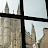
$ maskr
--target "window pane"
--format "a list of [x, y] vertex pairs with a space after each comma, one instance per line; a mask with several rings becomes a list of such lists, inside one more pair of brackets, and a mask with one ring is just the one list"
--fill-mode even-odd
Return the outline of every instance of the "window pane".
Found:
[[2, 13], [8, 12], [12, 14], [15, 13], [13, 14], [17, 14], [17, 12], [19, 4], [19, 0], [13, 0], [15, 1], [11, 0], [0, 0], [0, 13], [4, 12]]
[[[0, 47], [2, 46], [2, 47], [5, 47], [6, 48], [10, 47], [10, 48], [20, 48], [22, 46], [22, 36], [21, 36], [21, 20], [16, 18], [7, 18], [7, 17], [1, 17], [1, 20], [0, 20], [1, 22], [0, 22], [1, 24], [0, 25], [1, 26], [0, 29], [2, 30], [0, 32], [1, 35], [0, 35], [0, 45], [2, 45]], [[2, 33], [2, 34], [1, 33]], [[2, 43], [3, 42], [3, 43]]]
[[[25, 24], [25, 36], [26, 44], [26, 48], [33, 48], [31, 47], [35, 48], [39, 48], [39, 46], [42, 48], [48, 48], [48, 22], [35, 21], [31, 20], [24, 20]], [[45, 45], [47, 46], [44, 46]]]
[[46, 5], [45, 0], [23, 0], [24, 2], [24, 15], [34, 17], [47, 18], [47, 16]]

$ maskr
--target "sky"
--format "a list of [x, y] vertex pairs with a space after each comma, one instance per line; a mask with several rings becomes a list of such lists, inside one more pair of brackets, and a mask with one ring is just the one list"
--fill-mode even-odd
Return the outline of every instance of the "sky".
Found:
[[25, 20], [25, 28], [28, 33], [29, 31], [31, 35], [32, 25], [33, 24], [34, 25], [36, 36], [37, 41], [42, 38], [43, 34], [44, 34], [43, 29], [44, 28], [48, 28], [48, 23], [47, 22], [35, 21], [31, 20], [33, 21], [29, 20]]
[[24, 14], [32, 17], [38, 17], [43, 18], [47, 18], [47, 12], [46, 7], [45, 0], [24, 0]]
[[13, 13], [13, 9], [14, 11], [14, 13], [17, 14], [17, 10], [19, 2], [19, 0], [0, 0], [0, 12], [4, 11], [2, 12], [4, 12], [5, 6], [7, 1], [9, 8], [10, 11], [8, 12]]
[[[33, 17], [46, 18], [47, 18], [47, 12], [46, 7], [45, 0], [23, 0], [24, 2], [23, 1], [24, 9], [24, 15], [25, 15], [28, 16], [26, 15]], [[26, 19], [25, 24], [25, 29], [26, 29], [28, 33], [29, 31], [31, 35], [31, 30], [32, 22], [34, 24], [36, 33], [37, 40], [39, 40], [43, 35], [43, 28], [46, 27], [48, 28], [48, 23], [47, 22], [43, 22], [33, 21], [27, 21]], [[2, 12], [2, 10], [4, 14], [4, 11], [4, 10], [6, 2], [8, 2], [8, 4], [10, 11], [11, 15], [12, 14], [14, 9], [14, 14], [17, 14], [17, 10], [19, 2], [19, 0], [0, 0], [0, 12]]]

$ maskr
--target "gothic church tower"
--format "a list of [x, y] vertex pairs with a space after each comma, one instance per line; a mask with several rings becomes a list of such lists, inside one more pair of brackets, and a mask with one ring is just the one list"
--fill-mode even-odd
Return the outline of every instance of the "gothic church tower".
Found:
[[17, 15], [20, 15], [20, 4], [18, 4], [17, 13]]
[[[11, 31], [10, 22], [10, 18], [6, 18], [5, 16], [4, 21], [4, 30], [3, 34], [4, 38], [4, 43], [3, 43], [5, 48], [8, 48], [10, 46], [11, 42]], [[5, 13], [7, 13], [8, 15], [9, 11], [8, 3], [6, 1], [5, 10], [4, 8]]]
[[9, 13], [9, 7], [7, 2], [6, 1], [5, 11], [4, 9], [5, 13]]

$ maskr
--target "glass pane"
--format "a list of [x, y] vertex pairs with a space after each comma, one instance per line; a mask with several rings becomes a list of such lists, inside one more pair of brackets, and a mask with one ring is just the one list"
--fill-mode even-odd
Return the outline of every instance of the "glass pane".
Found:
[[46, 5], [45, 0], [23, 0], [24, 4], [24, 15], [27, 16], [36, 17], [43, 18], [47, 18], [47, 16]]
[[25, 36], [26, 44], [26, 48], [40, 48], [38, 47], [44, 48], [48, 48], [48, 22], [35, 21], [31, 20], [24, 20], [25, 24]]
[[9, 48], [7, 47], [12, 48], [18, 48], [22, 47], [22, 42], [21, 29], [21, 20], [16, 18], [13, 18], [1, 17], [0, 22], [1, 23], [0, 26], [0, 48], [2, 47], [5, 48]]
[[4, 13], [7, 12], [11, 14], [14, 14], [12, 13], [17, 14], [18, 10], [19, 2], [19, 0], [0, 0], [0, 13]]

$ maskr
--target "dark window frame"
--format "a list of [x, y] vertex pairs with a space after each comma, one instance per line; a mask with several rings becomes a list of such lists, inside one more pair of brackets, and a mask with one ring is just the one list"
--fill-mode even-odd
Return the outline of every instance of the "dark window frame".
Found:
[[44, 22], [48, 22], [48, 19], [40, 18], [34, 17], [24, 16], [23, 4], [23, 0], [20, 0], [20, 8], [21, 12], [20, 10], [21, 14], [21, 15], [9, 14], [4, 13], [0, 13], [1, 18], [2, 17], [13, 18], [21, 19], [21, 27], [22, 39], [22, 48], [26, 48], [25, 35], [25, 29], [24, 20], [31, 20]]

